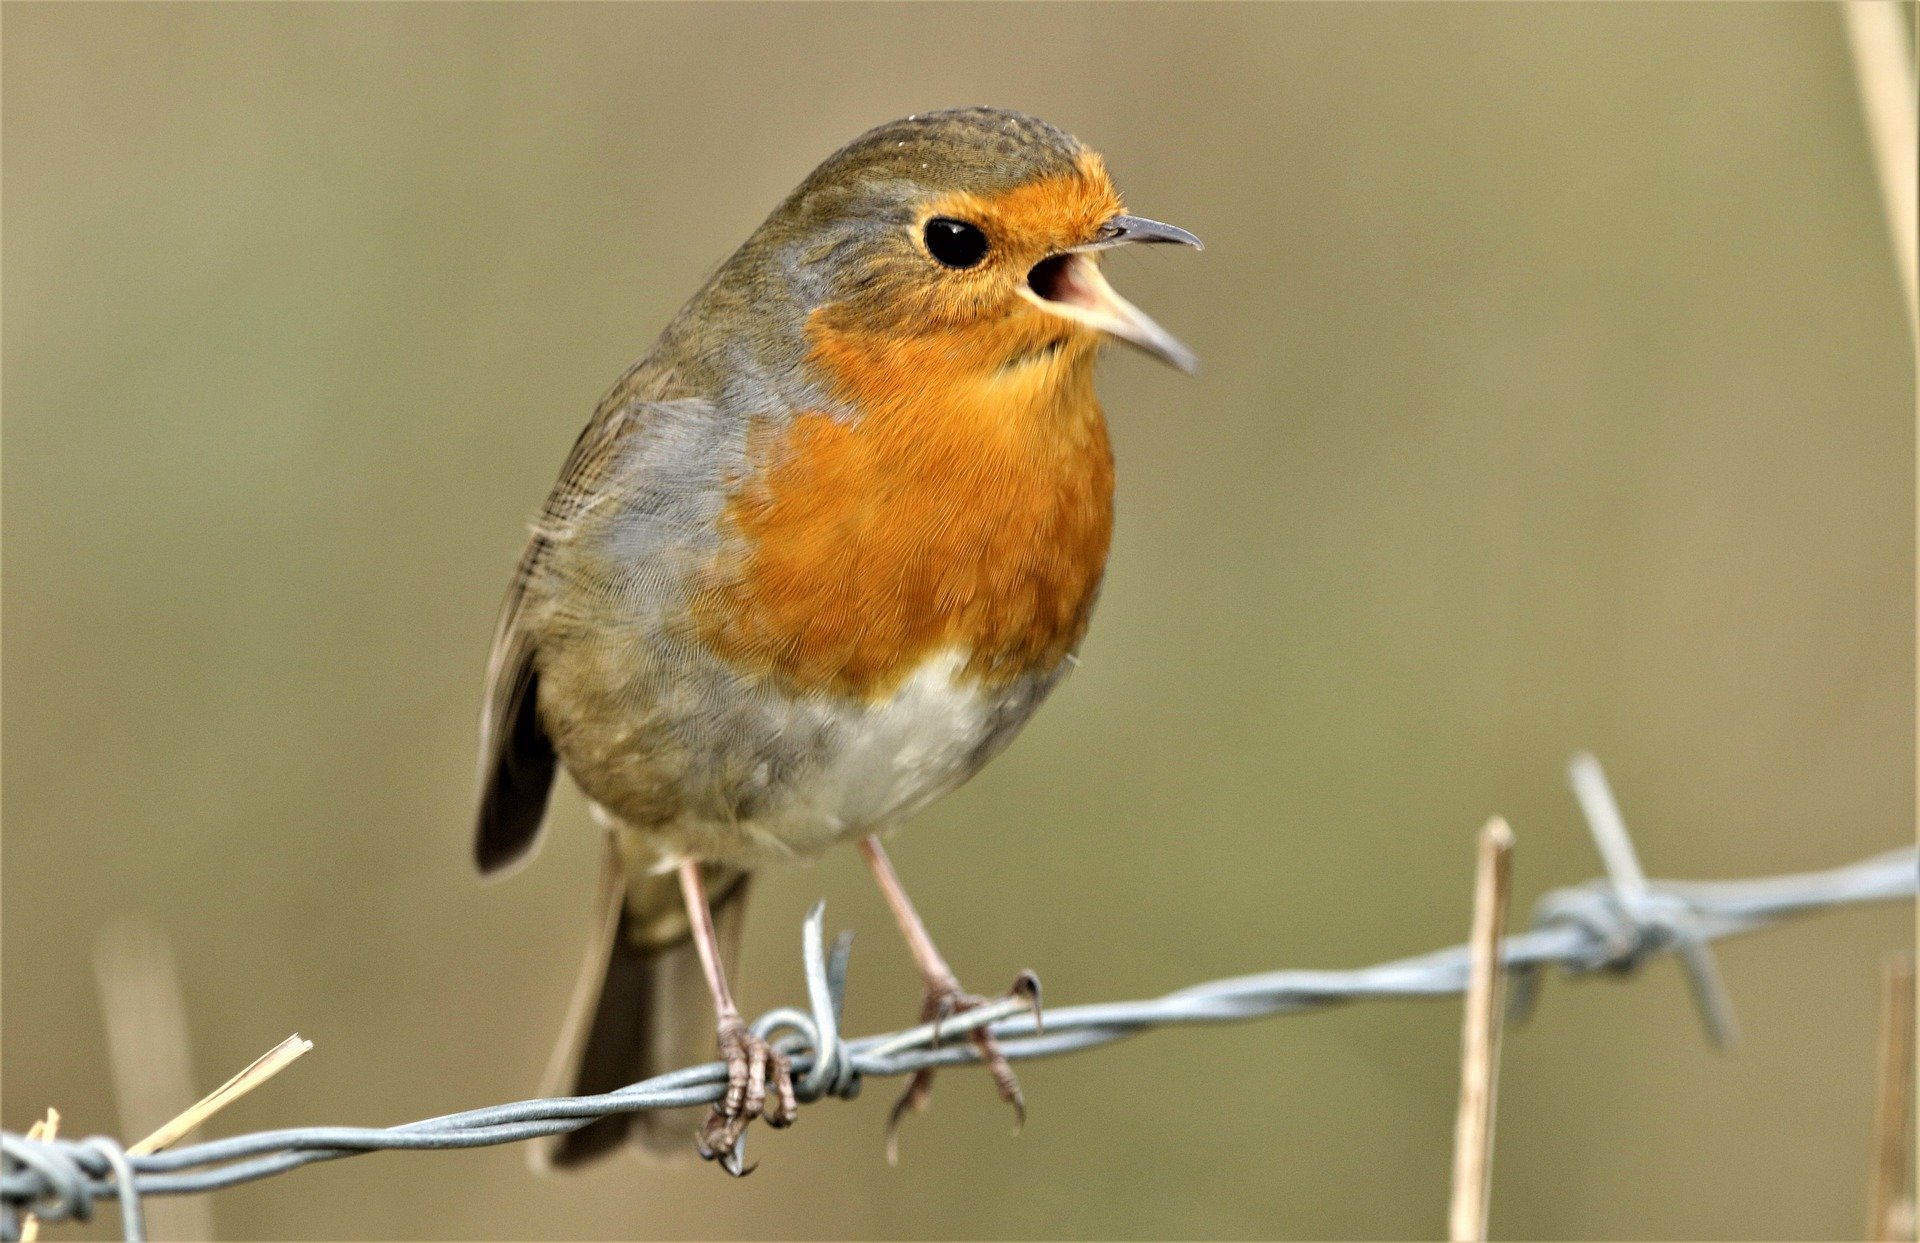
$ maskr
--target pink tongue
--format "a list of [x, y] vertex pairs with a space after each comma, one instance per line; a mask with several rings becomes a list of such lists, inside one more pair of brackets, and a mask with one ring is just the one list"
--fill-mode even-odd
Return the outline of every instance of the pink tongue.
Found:
[[1093, 291], [1081, 278], [1081, 260], [1076, 256], [1070, 256], [1063, 269], [1059, 283], [1058, 300], [1092, 310], [1097, 305]]
[[1076, 254], [1049, 256], [1030, 272], [1029, 283], [1036, 293], [1046, 300], [1092, 309], [1095, 304], [1093, 293], [1080, 278], [1080, 265], [1082, 261]]

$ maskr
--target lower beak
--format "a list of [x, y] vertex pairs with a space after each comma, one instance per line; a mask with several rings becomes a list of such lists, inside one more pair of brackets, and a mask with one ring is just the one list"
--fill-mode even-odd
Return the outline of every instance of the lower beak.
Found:
[[1047, 312], [1094, 329], [1137, 348], [1191, 375], [1197, 370], [1198, 360], [1191, 350], [1110, 287], [1091, 251], [1145, 238], [1116, 237], [1048, 257], [1035, 266], [1019, 290], [1020, 295]]

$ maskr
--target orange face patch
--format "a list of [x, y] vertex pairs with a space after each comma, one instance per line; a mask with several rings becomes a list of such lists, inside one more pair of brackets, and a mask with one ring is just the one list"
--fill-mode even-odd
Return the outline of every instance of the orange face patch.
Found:
[[1104, 224], [1125, 209], [1097, 154], [1086, 152], [1072, 173], [1035, 179], [999, 195], [986, 196], [959, 191], [929, 203], [925, 217], [944, 216], [966, 220], [981, 227], [995, 246], [1014, 262], [1028, 267], [1048, 253], [1093, 241]]
[[[842, 261], [858, 275], [838, 298], [813, 312], [824, 328], [848, 339], [859, 337], [867, 350], [886, 352], [899, 342], [948, 332], [944, 348], [970, 354], [981, 365], [993, 365], [1060, 334], [1064, 320], [1034, 307], [1020, 296], [1034, 266], [1047, 257], [1095, 240], [1123, 206], [1097, 155], [1087, 153], [1071, 172], [1040, 178], [995, 195], [956, 190], [922, 201], [907, 228], [911, 242]], [[963, 269], [944, 265], [926, 249], [924, 226], [935, 217], [953, 218], [980, 229], [989, 245], [983, 261]]]

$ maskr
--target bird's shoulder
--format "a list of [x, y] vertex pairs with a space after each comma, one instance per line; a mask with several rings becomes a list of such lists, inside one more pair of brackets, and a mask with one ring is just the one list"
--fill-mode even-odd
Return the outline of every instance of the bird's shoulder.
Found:
[[577, 587], [594, 597], [607, 585], [588, 580], [607, 577], [616, 563], [640, 564], [672, 541], [688, 542], [713, 527], [719, 508], [717, 475], [740, 455], [725, 449], [727, 420], [716, 400], [677, 380], [672, 371], [645, 359], [630, 368], [603, 398], [577, 436], [533, 522], [498, 615], [488, 660], [487, 697], [482, 720], [483, 752], [509, 728], [516, 707], [531, 685], [539, 648], [557, 603]]

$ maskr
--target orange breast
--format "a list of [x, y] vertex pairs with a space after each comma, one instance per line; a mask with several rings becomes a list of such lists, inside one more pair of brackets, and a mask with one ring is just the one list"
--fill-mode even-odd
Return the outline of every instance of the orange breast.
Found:
[[1075, 339], [1006, 369], [978, 368], [979, 340], [959, 344], [936, 336], [872, 349], [874, 343], [816, 324], [815, 358], [860, 417], [808, 414], [784, 424], [761, 424], [750, 439], [751, 476], [725, 512], [731, 549], [694, 602], [701, 635], [717, 652], [739, 665], [780, 678], [795, 690], [827, 690], [872, 699], [883, 698], [932, 655], [951, 647], [969, 655], [967, 674], [985, 684], [1002, 684], [1060, 662], [1082, 638], [1104, 569], [1111, 534], [1113, 471], [1107, 433], [1092, 387], [1093, 344]]

